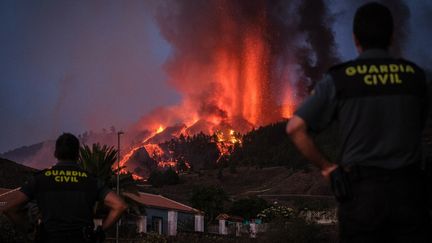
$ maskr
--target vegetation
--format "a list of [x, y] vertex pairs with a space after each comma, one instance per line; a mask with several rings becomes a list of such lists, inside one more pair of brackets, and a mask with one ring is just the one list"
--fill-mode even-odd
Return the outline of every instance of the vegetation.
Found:
[[332, 208], [336, 208], [337, 206], [334, 200], [332, 199], [326, 199], [320, 198], [320, 199], [300, 198], [295, 198], [297, 199], [292, 199], [293, 206], [298, 209], [301, 210], [308, 210], [319, 211], [328, 210]]
[[165, 185], [174, 185], [179, 183], [179, 177], [177, 173], [174, 169], [170, 167], [170, 168], [164, 171], [156, 170], [152, 171], [149, 178], [148, 177], [148, 181], [152, 186], [157, 187], [161, 187]]
[[243, 136], [242, 146], [236, 146], [231, 157], [229, 162], [233, 162], [237, 164], [245, 165], [249, 165], [261, 167], [276, 166], [286, 166], [297, 169], [303, 169], [306, 165], [288, 137], [285, 132], [286, 122], [281, 122], [279, 123], [273, 124], [252, 131]]
[[[229, 154], [221, 156], [218, 146], [216, 134], [212, 135], [206, 135], [202, 133], [192, 136], [181, 136], [159, 145], [166, 151], [171, 151], [172, 159], [178, 162], [179, 165], [177, 169], [180, 171], [184, 171], [188, 169], [185, 165], [186, 160], [190, 165], [192, 170], [211, 169], [229, 167], [229, 172], [236, 173], [236, 166], [255, 166], [259, 168], [277, 166], [284, 166], [292, 169], [296, 171], [308, 168], [309, 164], [297, 150], [285, 132], [286, 121], [284, 121], [256, 129], [242, 136], [242, 144], [235, 144], [229, 148]], [[332, 159], [336, 159], [338, 152], [335, 127], [333, 126], [315, 138], [325, 154]], [[222, 170], [219, 177], [223, 177]]]
[[[236, 146], [228, 162], [238, 165], [249, 165], [261, 167], [282, 166], [296, 170], [306, 169], [309, 164], [299, 152], [285, 132], [286, 122], [279, 122], [252, 131], [243, 136], [242, 146]], [[336, 135], [336, 131], [334, 127], [331, 127], [318, 136], [316, 137], [319, 147], [323, 149], [324, 153], [334, 160], [338, 152], [337, 140], [335, 139]]]
[[269, 206], [267, 202], [264, 199], [256, 197], [251, 197], [253, 198], [238, 199], [240, 200], [234, 201], [229, 210], [229, 214], [242, 217], [248, 220], [256, 218], [258, 214]]
[[192, 207], [196, 208], [205, 212], [205, 218], [207, 223], [213, 221], [219, 214], [223, 212], [225, 202], [228, 200], [228, 196], [224, 190], [220, 187], [216, 186], [196, 186], [193, 191], [190, 200]]
[[25, 236], [24, 230], [20, 230], [15, 226], [2, 214], [0, 214], [0, 242], [5, 243], [26, 242], [28, 242]]
[[80, 154], [78, 163], [81, 167], [95, 176], [102, 181], [107, 185], [109, 185], [111, 181], [113, 174], [112, 168], [117, 160], [117, 150], [112, 147], [105, 145], [101, 146], [99, 143], [91, 145], [93, 146], [83, 145], [80, 149]]
[[[172, 155], [176, 161], [184, 162], [185, 161], [189, 162], [193, 170], [207, 169], [216, 168], [216, 162], [219, 157], [219, 152], [214, 136], [206, 135], [204, 133], [200, 133], [193, 136], [188, 136], [180, 135], [179, 138], [176, 138], [162, 144], [161, 143], [161, 147], [169, 150], [170, 151], [174, 151]], [[186, 169], [182, 163], [182, 169]]]
[[260, 242], [267, 242], [282, 243], [289, 242], [304, 243], [327, 242], [332, 242], [319, 225], [312, 223], [308, 223], [303, 219], [299, 217], [294, 217], [289, 220], [283, 217], [279, 217], [272, 220], [269, 225], [268, 230], [263, 234], [259, 236]]
[[[101, 145], [97, 143], [91, 146], [83, 145], [80, 149], [80, 154], [78, 162], [79, 165], [98, 179], [102, 183], [107, 186], [111, 188], [115, 188], [117, 183], [117, 177], [116, 175], [117, 169], [113, 170], [114, 166], [117, 161], [117, 151], [114, 147], [105, 145]], [[120, 173], [119, 179], [120, 189], [124, 191], [137, 192], [136, 184], [133, 178], [131, 173]]]

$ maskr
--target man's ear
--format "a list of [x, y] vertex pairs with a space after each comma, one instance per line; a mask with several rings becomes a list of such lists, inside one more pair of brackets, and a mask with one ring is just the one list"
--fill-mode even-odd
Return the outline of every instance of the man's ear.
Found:
[[58, 153], [57, 148], [54, 152], [54, 156], [57, 160], [58, 158]]
[[362, 53], [363, 52], [363, 48], [360, 43], [360, 42], [354, 33], [352, 34], [355, 46], [358, 52], [358, 53]]

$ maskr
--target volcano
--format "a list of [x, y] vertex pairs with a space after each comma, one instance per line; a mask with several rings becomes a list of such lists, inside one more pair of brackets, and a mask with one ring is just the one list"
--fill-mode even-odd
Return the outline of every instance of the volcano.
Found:
[[[231, 147], [241, 143], [241, 135], [255, 128], [280, 121], [291, 116], [297, 104], [309, 91], [311, 86], [329, 66], [337, 61], [333, 36], [330, 26], [332, 20], [330, 16], [324, 0], [291, 1], [281, 0], [211, 0], [205, 1], [167, 0], [162, 3], [155, 15], [162, 37], [172, 46], [172, 52], [164, 67], [169, 77], [169, 83], [181, 93], [183, 98], [180, 105], [160, 108], [143, 117], [135, 127], [138, 132], [149, 131], [151, 135], [134, 144], [128, 151], [121, 162], [128, 167], [128, 160], [138, 148], [144, 148], [149, 144], [157, 144], [184, 136], [194, 136], [201, 133], [214, 136], [212, 140], [219, 149], [219, 158], [227, 154]], [[161, 149], [165, 155], [170, 154], [169, 149]]]

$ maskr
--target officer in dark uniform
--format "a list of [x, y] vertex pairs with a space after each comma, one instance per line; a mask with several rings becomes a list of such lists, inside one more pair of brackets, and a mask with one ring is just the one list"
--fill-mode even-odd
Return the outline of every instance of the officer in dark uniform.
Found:
[[41, 242], [94, 242], [95, 238], [93, 231], [94, 226], [93, 222], [94, 208], [96, 201], [102, 201], [110, 210], [108, 216], [103, 222], [102, 229], [106, 229], [116, 222], [126, 208], [126, 205], [123, 200], [105, 186], [101, 186], [95, 178], [78, 166], [77, 161], [79, 154], [79, 140], [72, 134], [65, 133], [56, 140], [55, 156], [58, 160], [57, 164], [51, 168], [43, 170], [38, 173], [30, 180], [23, 185], [19, 191], [15, 192], [13, 199], [7, 204], [6, 215], [16, 223], [21, 223], [23, 219], [16, 213], [19, 207], [30, 200], [35, 199], [42, 215]]
[[[426, 203], [426, 184], [419, 166], [421, 159], [421, 134], [427, 116], [428, 96], [428, 82], [424, 71], [415, 64], [406, 60], [393, 58], [388, 51], [393, 36], [393, 19], [389, 9], [378, 3], [368, 3], [357, 10], [353, 25], [355, 44], [360, 54], [358, 58], [331, 68], [317, 85], [312, 93], [297, 110], [287, 126], [287, 132], [300, 151], [312, 162], [321, 169], [322, 175], [330, 181], [335, 195], [339, 202], [338, 214], [341, 242], [432, 242], [430, 228], [430, 220]], [[321, 131], [333, 121], [338, 121], [341, 149], [341, 157], [337, 164], [329, 160], [319, 151], [308, 131]]]

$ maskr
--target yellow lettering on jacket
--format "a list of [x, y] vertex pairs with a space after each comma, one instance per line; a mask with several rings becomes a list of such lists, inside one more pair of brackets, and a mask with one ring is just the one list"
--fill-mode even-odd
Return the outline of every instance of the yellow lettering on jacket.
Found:
[[401, 77], [401, 74], [415, 74], [415, 70], [413, 66], [409, 64], [396, 64], [389, 64], [373, 65], [374, 64], [366, 65], [355, 65], [349, 66], [345, 68], [345, 74], [351, 77], [359, 75], [362, 76], [363, 81], [367, 86], [374, 85], [395, 85], [404, 83]]
[[47, 177], [53, 177], [55, 182], [64, 183], [75, 183], [79, 182], [78, 178], [80, 177], [83, 178], [88, 177], [86, 173], [86, 172], [77, 171], [73, 170], [54, 170], [50, 169], [50, 170], [45, 171], [44, 175]]

